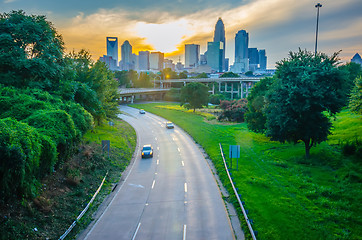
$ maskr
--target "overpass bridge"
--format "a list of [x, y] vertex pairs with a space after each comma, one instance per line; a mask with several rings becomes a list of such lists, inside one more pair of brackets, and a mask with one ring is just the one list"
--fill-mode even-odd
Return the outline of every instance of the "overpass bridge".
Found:
[[209, 91], [211, 94], [215, 94], [217, 88], [219, 93], [231, 93], [231, 98], [232, 100], [235, 94], [240, 98], [243, 98], [248, 96], [250, 90], [256, 83], [260, 81], [261, 77], [241, 77], [239, 78], [198, 78], [178, 79], [154, 80], [154, 88], [121, 88], [118, 90], [121, 102], [133, 102], [137, 96], [142, 99], [149, 100], [158, 100], [163, 99], [167, 91], [169, 91], [172, 87], [176, 88], [180, 88], [188, 83], [193, 82], [198, 82], [206, 84], [210, 87]]
[[249, 89], [253, 87], [256, 83], [260, 81], [261, 77], [241, 77], [239, 78], [199, 78], [177, 79], [155, 80], [155, 83], [158, 83], [160, 88], [171, 88], [173, 85], [178, 84], [178, 87], [181, 83], [184, 87], [187, 83], [194, 82], [198, 82], [208, 84], [210, 87], [209, 93], [215, 94], [216, 89], [218, 89], [218, 92], [223, 92], [230, 93], [232, 99], [235, 93], [237, 96], [243, 98], [247, 96], [249, 92]]

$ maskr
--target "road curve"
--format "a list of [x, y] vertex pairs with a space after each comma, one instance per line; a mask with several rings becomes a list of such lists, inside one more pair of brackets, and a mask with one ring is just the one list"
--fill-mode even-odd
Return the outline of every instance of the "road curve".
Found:
[[[91, 225], [84, 239], [91, 240], [123, 239], [142, 240], [152, 239], [163, 240], [181, 239], [196, 240], [222, 240], [235, 239], [228, 215], [218, 187], [206, 160], [198, 147], [189, 136], [176, 126], [172, 129], [165, 129], [166, 120], [150, 113], [140, 114], [137, 109], [125, 106], [121, 106], [122, 115], [120, 117], [131, 124], [137, 132], [138, 142], [134, 162], [125, 180], [118, 190], [113, 199], [95, 224]], [[145, 144], [152, 144], [155, 152], [153, 158], [141, 159], [139, 147]]]

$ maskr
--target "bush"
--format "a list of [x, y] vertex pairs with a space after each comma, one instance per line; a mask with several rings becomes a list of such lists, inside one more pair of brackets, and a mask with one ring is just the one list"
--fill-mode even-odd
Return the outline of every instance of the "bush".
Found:
[[225, 100], [220, 102], [220, 108], [224, 110], [218, 118], [219, 121], [225, 120], [230, 121], [243, 122], [244, 120], [244, 116], [247, 110], [247, 100], [245, 99], [242, 99], [235, 101], [236, 100], [230, 101]]
[[221, 94], [212, 94], [214, 95], [210, 95], [209, 98], [209, 102], [212, 104], [219, 105], [223, 99], [224, 101], [225, 99], [225, 95]]
[[70, 115], [63, 110], [49, 110], [51, 111], [44, 110], [40, 110], [35, 113], [25, 120], [24, 121], [30, 125], [38, 129], [38, 133], [39, 132], [43, 134], [52, 138], [56, 145], [60, 160], [66, 160], [69, 156], [71, 152], [73, 146], [77, 141], [77, 135], [75, 125]]
[[70, 114], [75, 125], [76, 129], [77, 142], [78, 141], [80, 141], [82, 136], [90, 129], [92, 128], [93, 124], [93, 118], [91, 114], [87, 111], [79, 104], [72, 102], [67, 102], [60, 108], [65, 111], [69, 114]]
[[5, 119], [0, 119], [0, 180], [0, 192], [1, 199], [6, 201], [12, 198], [14, 194], [18, 197], [23, 197], [34, 196], [36, 193], [37, 181], [35, 176], [39, 174], [39, 165], [41, 153], [41, 148], [40, 135], [35, 128], [11, 118], [7, 118]]

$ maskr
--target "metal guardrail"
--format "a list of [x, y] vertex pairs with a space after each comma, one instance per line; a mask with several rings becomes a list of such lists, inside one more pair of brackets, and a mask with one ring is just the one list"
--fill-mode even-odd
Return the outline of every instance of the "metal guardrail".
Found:
[[105, 180], [108, 174], [108, 170], [107, 172], [102, 181], [102, 182], [95, 193], [92, 198], [87, 205], [79, 215], [76, 219], [70, 226], [63, 235], [59, 237], [59, 240], [63, 240], [71, 231], [75, 226], [76, 224], [82, 217], [89, 208], [90, 204], [92, 203], [102, 187]]
[[251, 225], [250, 220], [247, 215], [246, 211], [240, 198], [236, 188], [235, 187], [231, 177], [230, 174], [229, 170], [226, 163], [224, 155], [222, 145], [221, 147], [221, 143], [219, 143], [220, 149], [224, 164], [225, 168], [226, 171], [231, 184], [234, 191], [234, 193], [239, 203], [240, 207], [242, 211], [246, 222], [250, 232], [253, 239], [253, 240], [257, 240], [256, 239], [255, 233]]

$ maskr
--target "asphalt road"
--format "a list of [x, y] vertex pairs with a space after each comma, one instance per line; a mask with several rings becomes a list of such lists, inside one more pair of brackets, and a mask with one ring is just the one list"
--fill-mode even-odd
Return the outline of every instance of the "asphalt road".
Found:
[[[197, 240], [222, 240], [235, 239], [228, 215], [218, 187], [208, 164], [199, 148], [189, 136], [176, 126], [172, 129], [165, 129], [166, 120], [149, 113], [139, 114], [138, 110], [123, 105], [121, 109], [124, 113], [120, 117], [131, 124], [135, 128], [138, 138], [138, 145], [133, 163], [124, 182], [119, 187], [113, 199], [99, 219], [88, 231], [84, 239], [92, 240], [123, 239], [129, 239], [145, 240], [149, 239], [162, 240], [182, 239]], [[141, 159], [140, 148], [145, 144], [152, 144], [154, 151], [154, 158]]]

